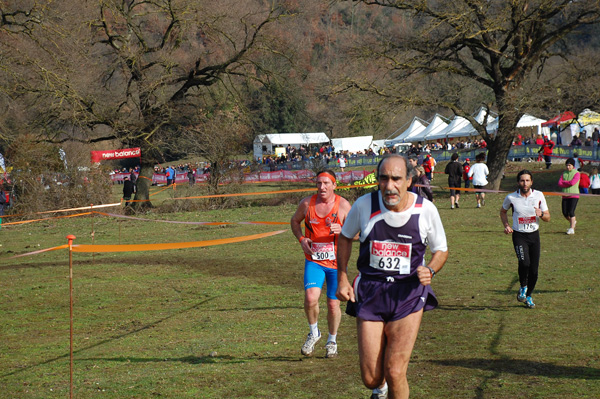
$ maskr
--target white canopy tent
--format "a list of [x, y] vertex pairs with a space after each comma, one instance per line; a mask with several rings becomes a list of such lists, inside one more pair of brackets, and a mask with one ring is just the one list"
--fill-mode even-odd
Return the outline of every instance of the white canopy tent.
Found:
[[[447, 137], [449, 138], [470, 137], [479, 135], [479, 133], [471, 123], [468, 123], [467, 125], [456, 129], [448, 134]], [[497, 114], [490, 111], [487, 117], [487, 124], [486, 129], [489, 134], [497, 130], [498, 126]], [[478, 112], [474, 118], [480, 125], [484, 121], [487, 111], [485, 108], [481, 107]]]
[[254, 158], [258, 159], [262, 158], [264, 152], [272, 155], [274, 147], [287, 147], [288, 144], [296, 147], [303, 146], [307, 146], [311, 144], [316, 144], [327, 143], [330, 141], [326, 134], [322, 132], [318, 133], [280, 133], [257, 135], [253, 143], [254, 151]]
[[431, 122], [425, 129], [420, 132], [415, 133], [408, 136], [404, 138], [404, 142], [413, 142], [424, 141], [426, 136], [431, 134], [432, 135], [437, 133], [441, 131], [447, 127], [448, 123], [444, 121], [445, 118], [438, 114], [436, 114]]
[[458, 131], [467, 127], [470, 126], [470, 122], [466, 118], [459, 116], [455, 116], [454, 118], [444, 129], [433, 132], [424, 137], [425, 140], [438, 140], [446, 138], [450, 134], [455, 131]]
[[373, 141], [373, 136], [358, 136], [356, 137], [351, 137], [335, 139], [331, 139], [331, 142], [334, 148], [335, 152], [347, 151], [351, 153], [356, 153], [370, 148]]
[[546, 122], [546, 120], [538, 118], [528, 114], [523, 114], [523, 115], [518, 122], [516, 127], [521, 128], [530, 127], [535, 129], [534, 136], [540, 135], [549, 136], [550, 134], [550, 129], [547, 127], [541, 127], [542, 123]]
[[408, 128], [404, 130], [404, 131], [394, 138], [390, 140], [386, 140], [386, 145], [391, 146], [395, 145], [395, 144], [404, 142], [406, 138], [412, 135], [415, 135], [422, 132], [427, 127], [428, 123], [425, 121], [417, 117], [414, 117]]

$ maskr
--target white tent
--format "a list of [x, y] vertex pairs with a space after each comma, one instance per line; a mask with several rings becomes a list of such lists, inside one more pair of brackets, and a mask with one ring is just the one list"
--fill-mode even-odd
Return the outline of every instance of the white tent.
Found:
[[[466, 137], [477, 136], [479, 135], [478, 131], [474, 128], [472, 124], [468, 123], [466, 126], [456, 129], [448, 134], [447, 137], [450, 138]], [[486, 129], [489, 134], [497, 130], [498, 124], [497, 114], [490, 111], [487, 117], [487, 124]], [[487, 110], [483, 107], [481, 107], [478, 112], [474, 118], [479, 124], [483, 123]]]
[[386, 145], [391, 146], [398, 143], [404, 142], [406, 137], [420, 133], [427, 127], [428, 123], [425, 121], [417, 117], [414, 117], [411, 123], [407, 129], [394, 138], [390, 140], [386, 140]]
[[424, 130], [415, 134], [412, 134], [404, 138], [404, 142], [416, 142], [425, 140], [424, 138], [428, 135], [437, 133], [441, 131], [447, 127], [448, 123], [444, 121], [445, 118], [438, 114], [436, 114], [431, 122]]
[[352, 153], [363, 151], [370, 148], [373, 140], [373, 136], [360, 136], [356, 137], [351, 137], [335, 139], [331, 139], [331, 142], [336, 152], [345, 151]]
[[438, 140], [443, 139], [449, 136], [452, 132], [460, 130], [470, 126], [470, 122], [466, 118], [459, 116], [455, 116], [454, 118], [444, 129], [433, 132], [424, 137], [425, 140]]
[[528, 114], [523, 114], [523, 115], [518, 122], [516, 127], [518, 128], [529, 127], [536, 128], [535, 136], [540, 135], [550, 136], [550, 131], [548, 127], [542, 127], [541, 124], [547, 121], [546, 120], [538, 118]]
[[302, 146], [307, 146], [311, 144], [316, 144], [327, 143], [330, 141], [326, 134], [322, 132], [318, 133], [281, 133], [257, 135], [253, 143], [254, 151], [254, 158], [258, 159], [262, 158], [264, 152], [271, 154], [273, 153], [273, 147], [287, 147], [288, 144], [297, 147]]

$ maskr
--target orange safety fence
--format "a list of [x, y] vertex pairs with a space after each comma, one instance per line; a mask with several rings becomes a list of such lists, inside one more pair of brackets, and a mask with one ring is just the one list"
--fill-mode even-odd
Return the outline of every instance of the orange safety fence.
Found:
[[48, 218], [38, 219], [31, 219], [22, 221], [12, 222], [4, 222], [1, 226], [16, 225], [25, 224], [40, 221], [47, 221], [53, 219], [70, 218], [88, 215], [89, 215], [95, 212], [84, 212], [86, 213], [82, 213], [70, 215], [57, 216]]
[[[293, 189], [287, 190], [258, 192], [238, 193], [211, 195], [207, 195], [187, 197], [176, 197], [170, 199], [177, 200], [217, 198], [277, 194], [314, 191], [317, 189], [313, 187], [311, 188]], [[91, 210], [99, 208], [113, 207], [121, 205], [121, 203], [110, 203], [112, 204], [93, 205], [82, 207], [64, 209], [38, 212], [33, 214], [43, 214], [84, 210]], [[500, 190], [480, 189], [456, 187], [451, 189], [459, 191], [472, 192], [499, 193], [505, 193], [509, 191]], [[376, 186], [376, 183], [369, 184], [338, 186], [337, 189], [344, 189]], [[38, 221], [48, 220], [46, 219], [35, 219], [26, 221], [3, 223], [3, 226], [22, 224]], [[555, 192], [543, 192], [543, 194], [553, 196], [569, 196], [574, 194], [569, 193]], [[452, 188], [434, 185], [425, 186], [417, 184], [416, 186], [420, 186], [432, 188], [438, 188], [447, 190]], [[92, 213], [104, 214], [100, 212], [93, 212], [72, 215], [67, 217], [83, 216]], [[600, 195], [579, 193], [579, 196], [600, 197]], [[7, 218], [25, 215], [5, 215], [1, 218]], [[150, 200], [131, 200], [127, 202], [145, 202]], [[266, 222], [248, 222], [256, 224], [266, 224]], [[114, 214], [106, 214], [115, 217], [124, 217]], [[207, 222], [202, 222], [202, 224], [210, 224]], [[226, 224], [214, 222], [213, 224]], [[153, 195], [161, 191], [159, 191], [150, 195]], [[277, 224], [280, 222], [273, 222], [272, 223]]]
[[[98, 245], [72, 244], [72, 252], [91, 253], [126, 252], [136, 252], [162, 250], [175, 249], [195, 248], [228, 244], [241, 242], [259, 239], [281, 234], [289, 230], [279, 230], [276, 231], [251, 235], [221, 239], [189, 242], [170, 243], [135, 244], [113, 245]], [[30, 256], [51, 251], [68, 248], [68, 244], [55, 247], [49, 248], [8, 257], [0, 260], [8, 260], [21, 257]]]
[[149, 219], [130, 216], [109, 213], [101, 212], [94, 211], [93, 213], [105, 216], [128, 219], [130, 220], [145, 221], [167, 223], [179, 224], [198, 225], [221, 225], [240, 224], [263, 225], [288, 225], [290, 222], [272, 222], [268, 221], [242, 222], [204, 222], [182, 221], [176, 221], [156, 219]]

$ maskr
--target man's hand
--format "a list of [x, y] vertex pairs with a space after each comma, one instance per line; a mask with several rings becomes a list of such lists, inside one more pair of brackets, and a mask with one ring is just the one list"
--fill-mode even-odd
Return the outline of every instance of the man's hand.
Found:
[[431, 284], [432, 276], [432, 274], [429, 268], [422, 266], [417, 267], [417, 272], [420, 283], [425, 286]]
[[340, 234], [342, 229], [342, 225], [338, 223], [332, 223], [330, 226], [330, 233], [333, 234], [338, 235]]
[[302, 241], [301, 244], [301, 246], [304, 252], [309, 255], [313, 255], [314, 253], [311, 248], [312, 246], [312, 242], [314, 242], [310, 239], [305, 237]]
[[355, 297], [354, 290], [351, 284], [346, 280], [347, 281], [338, 282], [338, 287], [336, 293], [336, 297], [341, 301], [348, 301], [355, 302]]

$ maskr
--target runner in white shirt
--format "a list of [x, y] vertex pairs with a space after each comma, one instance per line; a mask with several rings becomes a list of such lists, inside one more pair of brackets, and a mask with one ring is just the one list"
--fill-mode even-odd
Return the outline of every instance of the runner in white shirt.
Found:
[[[488, 184], [487, 177], [489, 174], [489, 170], [486, 164], [484, 163], [486, 155], [483, 151], [476, 156], [476, 162], [470, 169], [467, 176], [473, 178], [472, 182], [475, 189], [480, 189]], [[477, 207], [478, 208], [485, 204], [485, 193], [481, 191], [476, 191]]]
[[[512, 234], [513, 243], [518, 260], [518, 271], [520, 283], [520, 288], [517, 296], [517, 300], [524, 303], [529, 308], [536, 307], [531, 296], [537, 282], [540, 254], [539, 219], [547, 222], [551, 219], [548, 207], [543, 193], [531, 188], [533, 181], [531, 171], [523, 170], [517, 174], [519, 189], [507, 195], [500, 210], [500, 217], [504, 227], [505, 234]], [[507, 213], [511, 207], [513, 211], [512, 219], [512, 228], [509, 223]]]

